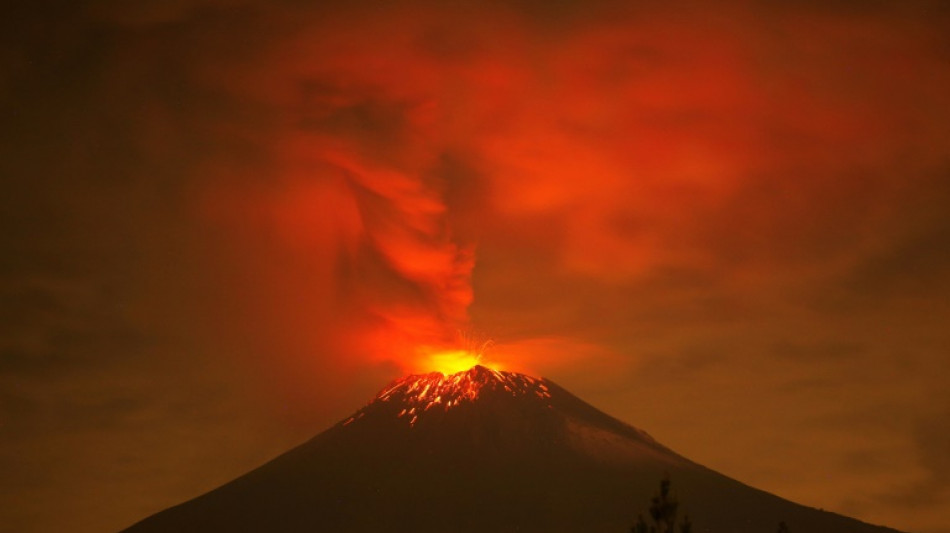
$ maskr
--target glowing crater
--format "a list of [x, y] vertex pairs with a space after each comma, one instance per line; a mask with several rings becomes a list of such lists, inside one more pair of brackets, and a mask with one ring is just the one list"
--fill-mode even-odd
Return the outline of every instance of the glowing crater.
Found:
[[477, 353], [466, 350], [451, 350], [434, 353], [430, 356], [428, 362], [430, 368], [447, 376], [466, 371], [480, 364], [481, 362], [481, 355]]
[[368, 409], [381, 402], [395, 405], [398, 410], [396, 416], [407, 421], [411, 427], [428, 411], [438, 409], [446, 411], [468, 402], [474, 402], [487, 391], [517, 396], [530, 396], [546, 403], [551, 396], [548, 386], [541, 380], [523, 374], [491, 369], [478, 364], [465, 370], [448, 374], [437, 372], [426, 374], [411, 375], [396, 381], [378, 394], [371, 404], [349, 419], [345, 421], [344, 426], [363, 417]]

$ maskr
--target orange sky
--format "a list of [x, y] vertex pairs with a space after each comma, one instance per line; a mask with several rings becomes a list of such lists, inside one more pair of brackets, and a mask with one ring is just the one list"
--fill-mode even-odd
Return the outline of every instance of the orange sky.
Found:
[[109, 531], [221, 484], [348, 415], [393, 377], [425, 368], [433, 350], [494, 342], [484, 357], [505, 367], [545, 376], [702, 464], [786, 498], [905, 530], [944, 533], [950, 500], [949, 358], [950, 287], [950, 12], [940, 3], [795, 2], [778, 7], [762, 2], [689, 3], [572, 2], [348, 3], [347, 7], [247, 0], [112, 1], [41, 3], [9, 12], [0, 64], [2, 210], [0, 401], [0, 501], [0, 521], [19, 531]]

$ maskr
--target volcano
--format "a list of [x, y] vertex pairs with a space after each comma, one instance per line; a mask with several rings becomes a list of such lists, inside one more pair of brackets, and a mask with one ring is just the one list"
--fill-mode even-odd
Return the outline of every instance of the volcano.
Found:
[[478, 366], [449, 376], [439, 373], [412, 375], [391, 383], [361, 410], [305, 443], [249, 473], [206, 494], [156, 514], [125, 530], [130, 533], [240, 531], [269, 532], [424, 532], [439, 533], [628, 532], [640, 513], [648, 517], [647, 506], [661, 479], [668, 474], [680, 503], [680, 515], [688, 512], [696, 532], [760, 533], [774, 531], [781, 520], [794, 532], [825, 533], [882, 533], [896, 530], [869, 525], [847, 517], [802, 506], [748, 486], [688, 460], [652, 439], [648, 434], [607, 415], [548, 380]]

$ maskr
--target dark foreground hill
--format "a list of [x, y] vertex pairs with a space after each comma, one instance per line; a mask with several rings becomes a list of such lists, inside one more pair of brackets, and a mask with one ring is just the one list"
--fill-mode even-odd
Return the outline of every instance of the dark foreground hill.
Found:
[[894, 533], [891, 529], [869, 525], [849, 518], [799, 505], [745, 485], [681, 457], [639, 430], [599, 411], [548, 380], [478, 367], [446, 377], [441, 374], [414, 375], [392, 383], [363, 409], [309, 441], [257, 469], [213, 491], [152, 516], [125, 530], [130, 533], [163, 532], [291, 532], [485, 533], [628, 532], [665, 474], [669, 473], [683, 510], [690, 514], [695, 532], [772, 533], [782, 520], [796, 533]]

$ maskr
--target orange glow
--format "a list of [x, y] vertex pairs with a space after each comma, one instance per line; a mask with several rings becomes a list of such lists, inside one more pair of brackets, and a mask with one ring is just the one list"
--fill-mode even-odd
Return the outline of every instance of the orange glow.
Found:
[[447, 376], [468, 370], [477, 365], [481, 364], [481, 354], [476, 353], [466, 350], [452, 350], [448, 351], [438, 352], [429, 356], [427, 363], [429, 368], [434, 371], [439, 372]]

